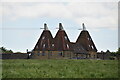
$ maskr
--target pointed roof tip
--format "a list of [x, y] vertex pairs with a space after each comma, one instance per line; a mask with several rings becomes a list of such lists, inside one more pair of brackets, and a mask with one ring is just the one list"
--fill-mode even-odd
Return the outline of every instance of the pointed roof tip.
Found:
[[59, 30], [64, 30], [62, 24], [63, 23], [59, 23]]
[[44, 25], [44, 30], [48, 30], [47, 24], [45, 22]]
[[83, 31], [86, 31], [86, 27], [85, 27], [84, 23], [82, 23], [83, 29]]

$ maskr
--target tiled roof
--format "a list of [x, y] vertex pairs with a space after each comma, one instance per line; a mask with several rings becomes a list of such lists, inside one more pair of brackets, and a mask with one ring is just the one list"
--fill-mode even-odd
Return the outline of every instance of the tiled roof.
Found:
[[97, 50], [93, 41], [88, 31], [87, 30], [83, 30], [83, 32], [82, 30], [76, 42], [76, 44], [83, 46], [83, 48], [84, 48], [88, 51], [97, 51]]
[[77, 40], [75, 41], [77, 42], [70, 42], [70, 41], [64, 29], [63, 28], [62, 24], [60, 22], [59, 25], [59, 29], [55, 37], [53, 38], [51, 33], [48, 29], [47, 25], [45, 23], [44, 25], [44, 29], [36, 45], [35, 44], [35, 49], [34, 47], [33, 51], [45, 51], [49, 50], [54, 51], [71, 51], [71, 50], [75, 52], [76, 53], [87, 53], [87, 51], [97, 51], [97, 50], [93, 41], [92, 40], [91, 36], [90, 36], [88, 31], [84, 29], [86, 28], [84, 26], [84, 28], [81, 32]]
[[44, 29], [38, 41], [33, 50], [34, 51], [38, 51], [45, 50], [43, 51], [48, 50], [52, 50], [53, 49], [52, 45], [53, 41], [53, 38], [51, 33], [49, 29], [48, 31], [48, 27], [47, 29], [46, 24], [44, 24]]
[[60, 22], [59, 25], [59, 29], [54, 39], [54, 43], [55, 45], [54, 50], [60, 51], [69, 50], [71, 49], [70, 42], [70, 41], [64, 29], [63, 28], [62, 24]]

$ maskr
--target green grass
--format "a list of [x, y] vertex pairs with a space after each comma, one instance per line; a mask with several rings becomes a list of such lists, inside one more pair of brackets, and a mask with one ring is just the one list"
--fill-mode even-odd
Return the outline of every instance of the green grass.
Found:
[[2, 60], [2, 78], [118, 78], [118, 61], [116, 60], [34, 60], [21, 60], [17, 59], [19, 60]]

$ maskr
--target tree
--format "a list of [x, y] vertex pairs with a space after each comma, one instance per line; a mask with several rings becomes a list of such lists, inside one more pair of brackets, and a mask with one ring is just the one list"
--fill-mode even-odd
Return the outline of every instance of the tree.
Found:
[[120, 47], [119, 47], [117, 52], [116, 53], [117, 55], [116, 56], [119, 61], [120, 59]]
[[120, 47], [119, 47], [117, 52], [115, 53], [120, 54]]
[[2, 52], [8, 51], [3, 47], [0, 48]]
[[13, 51], [12, 50], [8, 50], [4, 47], [1, 47], [0, 50], [2, 53], [13, 53]]
[[117, 50], [116, 54], [120, 54], [120, 48], [118, 48], [118, 52]]
[[106, 53], [110, 53], [109, 49], [108, 51], [107, 49]]

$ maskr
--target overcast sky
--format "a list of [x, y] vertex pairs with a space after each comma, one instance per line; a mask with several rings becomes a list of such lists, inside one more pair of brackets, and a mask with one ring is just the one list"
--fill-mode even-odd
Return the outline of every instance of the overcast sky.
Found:
[[[18, 51], [25, 52], [26, 52], [26, 49], [31, 50], [33, 49], [43, 30], [39, 29], [44, 26], [42, 25], [45, 23], [47, 23], [50, 30], [54, 37], [58, 30], [55, 28], [57, 28], [59, 23], [61, 22], [71, 42], [75, 42], [81, 31], [77, 29], [83, 28], [81, 27], [82, 23], [85, 23], [86, 28], [89, 32], [98, 50], [99, 51], [104, 50], [102, 51], [106, 51], [107, 49], [111, 51], [116, 51], [118, 47], [118, 4], [117, 0], [109, 2], [108, 1], [104, 2], [71, 2], [68, 1], [64, 2], [47, 2], [49, 1], [43, 2], [39, 2], [35, 1], [37, 2], [3, 2], [1, 4], [0, 15], [3, 15], [1, 16], [0, 25], [1, 29], [0, 30], [1, 34], [0, 36], [2, 39], [2, 44], [0, 41], [0, 46], [3, 46], [7, 48], [7, 49], [11, 49], [16, 52]], [[13, 1], [15, 0], [11, 0]]]

